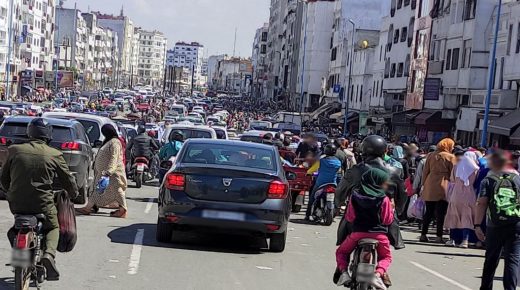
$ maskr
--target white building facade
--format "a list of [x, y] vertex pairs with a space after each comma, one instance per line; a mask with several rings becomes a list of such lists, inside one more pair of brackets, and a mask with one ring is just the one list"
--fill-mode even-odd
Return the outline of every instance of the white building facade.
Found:
[[167, 40], [163, 33], [158, 31], [148, 31], [140, 29], [139, 32], [139, 54], [137, 74], [138, 76], [138, 83], [141, 85], [149, 85], [153, 87], [161, 87], [164, 76], [164, 69], [166, 61], [166, 56]]

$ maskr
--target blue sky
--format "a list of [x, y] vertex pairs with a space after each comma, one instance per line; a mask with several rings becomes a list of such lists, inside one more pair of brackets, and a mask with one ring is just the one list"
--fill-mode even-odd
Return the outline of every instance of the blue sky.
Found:
[[[261, 27], [263, 23], [268, 21], [270, 0], [81, 0], [76, 2], [77, 7], [83, 11], [99, 11], [111, 14], [118, 14], [123, 4], [125, 14], [131, 17], [135, 24], [145, 29], [156, 29], [165, 33], [168, 39], [168, 46], [172, 47], [176, 41], [198, 41], [204, 45], [208, 55], [224, 53], [232, 55], [235, 27], [237, 27], [237, 42], [236, 55], [251, 56], [252, 44], [256, 28]], [[68, 8], [74, 7], [74, 0], [67, 0], [64, 6]]]

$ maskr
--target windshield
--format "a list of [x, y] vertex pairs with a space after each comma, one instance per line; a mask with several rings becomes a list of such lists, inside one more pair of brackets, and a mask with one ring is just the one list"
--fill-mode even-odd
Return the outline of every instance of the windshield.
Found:
[[210, 144], [191, 144], [186, 150], [185, 154], [183, 156], [182, 162], [189, 163], [207, 164], [224, 165], [236, 167], [243, 167], [276, 171], [276, 164], [274, 151], [269, 149], [255, 148], [241, 145]]
[[98, 123], [91, 121], [78, 119], [77, 121], [81, 123], [83, 126], [84, 127], [89, 139], [92, 142], [97, 140], [101, 140], [100, 137], [100, 129]]
[[[27, 131], [28, 123], [7, 123], [1, 128], [0, 133], [1, 136], [9, 137], [28, 138]], [[53, 126], [52, 131], [52, 141], [63, 142], [73, 140], [71, 129], [67, 127]]]

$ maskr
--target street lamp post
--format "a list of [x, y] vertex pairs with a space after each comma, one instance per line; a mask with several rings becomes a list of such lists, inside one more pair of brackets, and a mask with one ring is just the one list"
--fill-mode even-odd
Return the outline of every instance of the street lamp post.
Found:
[[488, 73], [488, 82], [486, 98], [485, 103], [485, 108], [484, 121], [482, 133], [481, 144], [482, 147], [486, 147], [487, 143], [488, 128], [490, 108], [491, 95], [494, 78], [496, 52], [497, 46], [497, 40], [499, 29], [501, 10], [502, 0], [498, 0], [497, 18], [496, 19], [493, 44], [492, 49], [492, 54], [490, 60], [490, 67]]
[[349, 131], [348, 128], [348, 118], [350, 101], [351, 93], [352, 93], [350, 88], [351, 86], [351, 79], [353, 63], [354, 52], [354, 48], [355, 44], [354, 43], [355, 39], [356, 27], [355, 22], [351, 19], [347, 20], [352, 24], [351, 48], [351, 50], [349, 60], [349, 70], [347, 86], [347, 90], [345, 106], [344, 127], [344, 133], [345, 137], [347, 136]]
[[10, 13], [8, 25], [8, 49], [6, 67], [6, 82], [5, 99], [7, 100], [10, 96], [10, 89], [11, 91], [10, 84], [11, 62], [12, 49], [13, 43], [13, 18], [15, 17], [13, 11], [14, 0], [10, 0], [9, 5], [11, 13]]
[[302, 60], [301, 80], [300, 81], [300, 98], [301, 96], [300, 105], [300, 113], [302, 116], [304, 109], [304, 81], [305, 67], [306, 51], [307, 35], [308, 13], [308, 2], [304, 1], [300, 1], [305, 4], [304, 5], [305, 20], [304, 29], [303, 51]]

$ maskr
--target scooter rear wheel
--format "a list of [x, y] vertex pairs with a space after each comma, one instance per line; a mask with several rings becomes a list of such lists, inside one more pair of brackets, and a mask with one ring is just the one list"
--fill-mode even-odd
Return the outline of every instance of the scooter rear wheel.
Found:
[[29, 288], [30, 282], [30, 278], [31, 274], [27, 268], [16, 267], [18, 268], [15, 268], [15, 290], [28, 290]]

